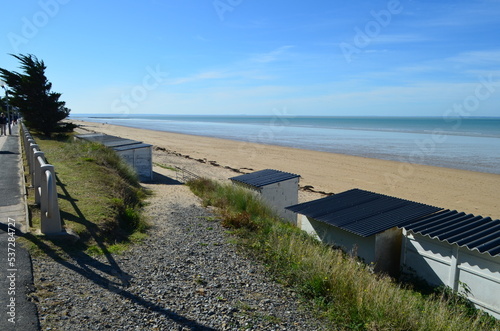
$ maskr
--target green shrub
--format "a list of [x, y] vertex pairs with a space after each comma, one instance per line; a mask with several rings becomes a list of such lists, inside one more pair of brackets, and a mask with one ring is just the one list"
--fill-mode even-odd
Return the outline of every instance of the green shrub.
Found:
[[320, 242], [294, 226], [283, 222], [252, 192], [237, 186], [225, 185], [206, 179], [201, 179], [188, 182], [194, 193], [201, 197], [203, 204], [217, 207], [224, 226], [238, 229], [233, 232], [242, 238], [237, 242], [250, 254], [263, 262], [277, 279], [285, 285], [294, 287], [302, 297], [316, 308], [317, 313], [331, 323], [332, 329], [381, 330], [488, 330], [500, 327], [500, 323], [486, 316], [478, 310], [471, 311], [469, 306], [451, 296], [425, 296], [395, 282], [387, 276], [374, 274], [368, 266], [336, 249]]

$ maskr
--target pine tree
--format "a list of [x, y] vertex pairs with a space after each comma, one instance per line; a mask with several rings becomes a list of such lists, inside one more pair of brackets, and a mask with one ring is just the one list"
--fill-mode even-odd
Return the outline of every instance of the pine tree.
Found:
[[18, 108], [22, 115], [27, 126], [48, 135], [59, 130], [59, 121], [68, 117], [71, 109], [65, 108], [65, 101], [59, 101], [61, 94], [51, 91], [52, 85], [45, 76], [45, 71], [46, 67], [43, 61], [39, 61], [34, 55], [11, 55], [20, 61], [23, 73], [13, 72], [0, 68], [0, 78], [6, 82], [9, 87], [9, 101], [10, 105]]

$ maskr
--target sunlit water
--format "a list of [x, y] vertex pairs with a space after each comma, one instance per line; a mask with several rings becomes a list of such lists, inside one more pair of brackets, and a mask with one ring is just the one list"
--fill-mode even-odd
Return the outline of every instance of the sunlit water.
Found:
[[383, 159], [500, 174], [500, 118], [445, 119], [441, 118], [373, 118], [297, 117], [193, 116], [148, 115], [120, 117], [109, 115], [76, 115], [71, 118], [101, 123], [106, 123], [139, 128], [229, 139], [239, 141], [275, 145]]

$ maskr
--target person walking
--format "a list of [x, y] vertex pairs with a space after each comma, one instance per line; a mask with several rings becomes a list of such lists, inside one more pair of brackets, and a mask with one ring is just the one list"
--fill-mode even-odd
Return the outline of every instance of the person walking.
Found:
[[0, 116], [0, 136], [2, 135], [6, 135], [7, 137], [7, 119], [4, 114], [5, 113], [1, 113]]

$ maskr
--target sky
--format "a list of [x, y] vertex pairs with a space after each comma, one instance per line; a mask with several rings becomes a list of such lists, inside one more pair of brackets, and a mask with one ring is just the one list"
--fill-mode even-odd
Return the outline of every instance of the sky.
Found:
[[46, 75], [73, 115], [91, 113], [109, 114], [272, 115], [279, 114], [333, 116], [500, 116], [500, 0], [452, 0], [326, 1], [200, 0], [192, 1], [170, 0], [119, 1], [113, 0], [25, 0], [8, 2], [0, 13], [0, 68], [19, 72], [19, 62], [9, 54], [33, 54], [47, 66]]

